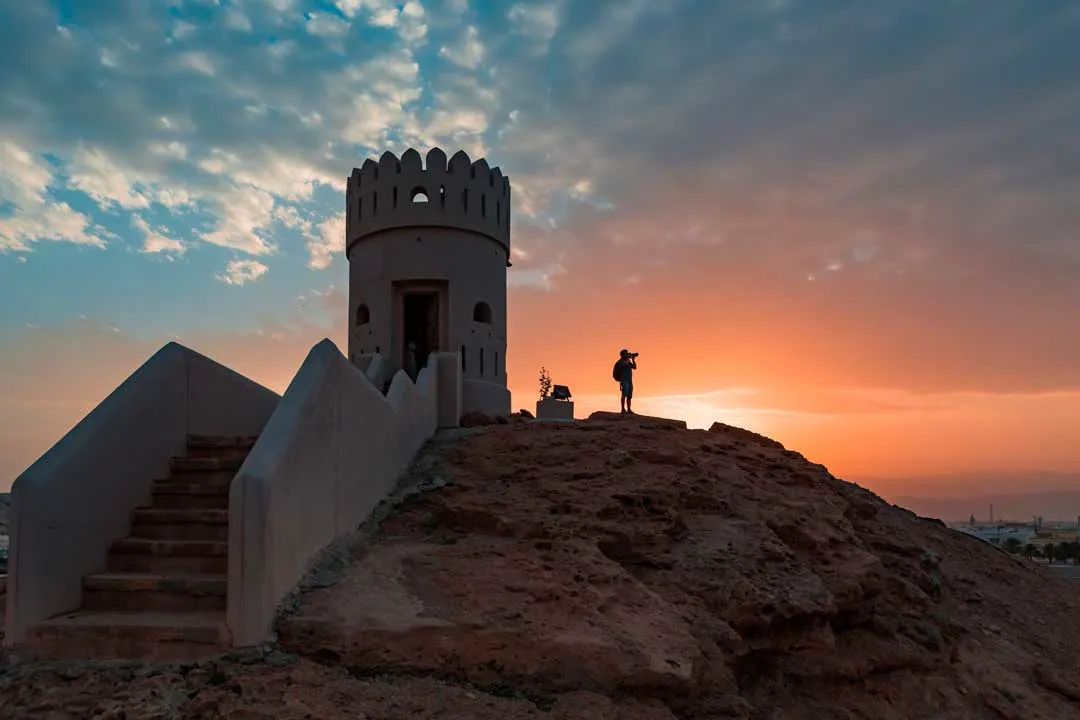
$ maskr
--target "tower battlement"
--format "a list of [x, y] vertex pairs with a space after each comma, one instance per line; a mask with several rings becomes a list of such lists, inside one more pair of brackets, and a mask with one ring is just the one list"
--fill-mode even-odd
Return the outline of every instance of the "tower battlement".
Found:
[[354, 168], [347, 182], [346, 256], [356, 244], [373, 235], [387, 230], [412, 227], [444, 227], [483, 234], [501, 245], [509, 255], [510, 219], [510, 182], [498, 167], [491, 169], [485, 159], [471, 160], [464, 151], [458, 151], [449, 160], [440, 148], [430, 149], [424, 162], [419, 152], [410, 148], [399, 158], [389, 151], [384, 153], [377, 162], [368, 158], [360, 168]]

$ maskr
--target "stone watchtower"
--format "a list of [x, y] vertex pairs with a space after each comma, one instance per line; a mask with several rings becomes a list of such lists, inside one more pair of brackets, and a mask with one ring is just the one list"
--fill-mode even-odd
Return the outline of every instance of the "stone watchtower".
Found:
[[510, 182], [498, 168], [491, 169], [483, 158], [474, 162], [460, 150], [448, 162], [444, 151], [434, 147], [423, 162], [419, 153], [411, 148], [399, 158], [386, 151], [377, 163], [369, 159], [351, 173], [347, 187], [346, 255], [350, 264], [349, 295], [350, 316], [349, 357], [360, 366], [362, 356], [378, 353], [398, 368], [410, 369], [409, 345], [415, 346], [416, 368], [423, 368], [430, 352], [459, 352], [463, 372], [462, 411], [476, 410], [492, 414], [508, 414], [511, 398], [506, 384], [507, 273], [510, 243]]

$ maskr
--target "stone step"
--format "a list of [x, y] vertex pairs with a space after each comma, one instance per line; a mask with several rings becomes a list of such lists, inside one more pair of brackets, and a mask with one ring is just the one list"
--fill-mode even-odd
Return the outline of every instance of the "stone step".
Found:
[[224, 486], [219, 483], [209, 484], [197, 484], [167, 481], [163, 483], [155, 482], [152, 493], [152, 507], [159, 509], [227, 509], [229, 501], [228, 486]]
[[187, 450], [218, 449], [251, 449], [258, 440], [258, 436], [219, 436], [188, 434], [187, 439]]
[[188, 435], [186, 456], [192, 458], [245, 458], [257, 442], [257, 437], [225, 437]]
[[144, 573], [99, 573], [86, 576], [83, 580], [83, 610], [121, 612], [133, 611], [174, 613], [226, 610], [227, 574], [175, 576]]
[[133, 512], [131, 537], [136, 538], [167, 540], [209, 540], [228, 541], [228, 509], [174, 509], [138, 508]]
[[55, 617], [28, 628], [27, 643], [31, 652], [39, 658], [57, 660], [126, 659], [150, 661], [191, 660], [212, 657], [228, 650], [230, 639], [223, 612], [199, 613], [116, 613], [80, 611]]
[[177, 575], [194, 575], [223, 574], [227, 572], [228, 543], [223, 541], [160, 540], [130, 537], [116, 542], [109, 550], [107, 571], [111, 573], [147, 573]]
[[245, 461], [243, 457], [222, 458], [218, 457], [175, 457], [170, 460], [170, 480], [181, 482], [230, 482]]
[[179, 481], [171, 479], [158, 479], [153, 482], [153, 492], [177, 494], [221, 495], [228, 496], [232, 481], [199, 482]]

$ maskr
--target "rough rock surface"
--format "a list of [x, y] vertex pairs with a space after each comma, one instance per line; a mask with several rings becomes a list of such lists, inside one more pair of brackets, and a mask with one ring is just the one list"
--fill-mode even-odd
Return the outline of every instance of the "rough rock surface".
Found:
[[0, 717], [363, 718], [530, 718], [652, 720], [731, 718], [782, 720], [952, 718], [1050, 720], [1080, 717], [1080, 600], [1077, 588], [990, 546], [888, 504], [764, 437], [717, 423], [709, 432], [684, 430], [679, 423], [607, 414], [579, 423], [516, 422], [475, 430], [447, 451], [435, 482], [336, 550], [337, 568], [299, 598], [279, 622], [280, 649], [174, 668], [18, 666], [0, 680]]

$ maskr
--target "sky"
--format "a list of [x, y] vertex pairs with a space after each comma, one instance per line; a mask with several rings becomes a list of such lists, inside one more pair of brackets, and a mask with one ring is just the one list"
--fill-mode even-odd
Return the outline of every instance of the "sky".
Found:
[[1080, 43], [1080, 6], [1067, 2], [792, 0], [625, 0], [497, 2], [493, 0], [44, 0], [0, 5], [0, 491], [162, 344], [174, 338], [281, 392], [312, 345], [326, 336], [346, 348], [347, 263], [343, 255], [345, 178], [366, 159], [390, 150], [462, 149], [509, 174], [514, 197], [507, 366], [515, 407], [534, 407], [541, 365], [575, 393], [578, 416], [618, 403], [609, 365], [621, 346], [641, 352], [635, 410], [685, 419], [695, 428], [719, 421], [755, 429], [884, 494], [946, 494], [951, 473], [1029, 478], [989, 481], [985, 491], [1031, 490], [1039, 477], [1080, 472]]

